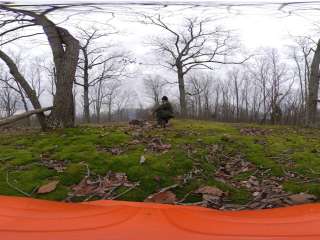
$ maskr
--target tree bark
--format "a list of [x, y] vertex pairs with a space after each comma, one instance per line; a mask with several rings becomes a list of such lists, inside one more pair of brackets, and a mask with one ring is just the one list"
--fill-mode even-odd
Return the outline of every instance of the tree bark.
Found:
[[90, 123], [90, 111], [89, 92], [89, 75], [88, 70], [89, 72], [88, 65], [88, 55], [86, 49], [87, 48], [81, 48], [84, 58], [84, 64], [83, 69], [84, 73], [83, 78], [83, 90], [84, 110], [83, 108], [84, 119], [86, 123]]
[[[73, 92], [73, 84], [78, 60], [79, 52], [79, 43], [66, 29], [58, 28], [62, 41], [66, 46], [64, 52], [56, 51], [58, 52], [53, 51], [54, 59], [55, 64], [57, 73], [57, 80], [56, 93], [55, 97], [54, 102], [55, 109], [53, 111], [53, 115], [59, 126], [64, 127], [74, 127], [75, 115], [74, 109]], [[48, 38], [50, 38], [50, 34], [47, 34]]]
[[[29, 110], [27, 102], [24, 94], [22, 88], [21, 90], [21, 86], [18, 84], [17, 84], [19, 91], [20, 97], [21, 95], [21, 100], [23, 104], [25, 111], [28, 112]], [[31, 122], [29, 117], [26, 122], [27, 126], [31, 126]]]
[[187, 111], [186, 96], [185, 87], [183, 71], [182, 67], [177, 67], [178, 71], [178, 80], [180, 100], [181, 115], [183, 118], [187, 117]]
[[320, 39], [317, 44], [316, 50], [315, 50], [312, 62], [311, 64], [310, 75], [309, 83], [308, 88], [307, 109], [307, 125], [312, 126], [316, 125], [317, 108], [317, 104], [319, 85], [319, 74], [320, 54]]

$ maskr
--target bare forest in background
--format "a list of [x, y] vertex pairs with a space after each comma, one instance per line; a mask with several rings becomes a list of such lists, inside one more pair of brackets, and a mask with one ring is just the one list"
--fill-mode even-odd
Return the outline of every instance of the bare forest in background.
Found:
[[[138, 74], [131, 71], [130, 66], [139, 64], [130, 51], [130, 46], [123, 47], [108, 39], [119, 34], [117, 26], [108, 21], [103, 29], [92, 26], [78, 27], [72, 26], [72, 32], [52, 20], [50, 14], [71, 6], [51, 6], [38, 10], [0, 4], [0, 57], [1, 61], [0, 72], [0, 125], [6, 125], [16, 121], [14, 116], [35, 110], [37, 121], [29, 115], [20, 123], [26, 126], [33, 126], [39, 123], [43, 130], [54, 128], [75, 126], [75, 122], [86, 123], [101, 123], [115, 121], [125, 121], [133, 119], [152, 119], [150, 113], [153, 107], [160, 104], [162, 95], [167, 95], [174, 106], [176, 117], [234, 122], [249, 122], [263, 124], [285, 124], [307, 126], [319, 126], [319, 85], [320, 41], [309, 36], [292, 37], [293, 43], [284, 52], [277, 49], [268, 48], [251, 51], [242, 51], [242, 47], [236, 35], [215, 20], [197, 17], [184, 18], [179, 29], [159, 14], [154, 15], [138, 14], [137, 21], [143, 25], [152, 25], [162, 33], [148, 41], [159, 61], [159, 65], [172, 74], [167, 76], [156, 74]], [[22, 57], [25, 49], [11, 50], [15, 41], [25, 41], [39, 34], [45, 35], [52, 55], [45, 58], [34, 56]], [[141, 81], [141, 90], [137, 93], [127, 85], [130, 80], [132, 85], [135, 81]]]

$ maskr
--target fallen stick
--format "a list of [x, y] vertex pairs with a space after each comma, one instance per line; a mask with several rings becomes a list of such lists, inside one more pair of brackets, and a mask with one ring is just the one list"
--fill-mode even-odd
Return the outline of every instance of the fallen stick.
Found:
[[6, 177], [6, 181], [8, 185], [9, 186], [15, 190], [28, 197], [31, 197], [31, 195], [25, 192], [17, 187], [13, 185], [9, 182], [9, 173], [7, 170]]
[[191, 194], [195, 191], [191, 191], [189, 192], [181, 199], [174, 204], [180, 204], [184, 202], [190, 194]]
[[176, 184], [174, 184], [163, 188], [159, 191], [156, 193], [160, 193], [165, 192], [172, 189], [176, 188], [180, 185]]
[[137, 183], [128, 189], [117, 195], [113, 197], [112, 197], [108, 199], [114, 200], [120, 197], [121, 196], [125, 195], [127, 193], [135, 188], [141, 184], [139, 182]]
[[44, 112], [49, 111], [53, 109], [53, 107], [47, 107], [45, 108], [37, 109], [30, 111], [25, 112], [20, 114], [14, 115], [10, 117], [0, 120], [0, 127], [3, 126], [8, 125], [23, 119], [35, 114], [38, 114]]

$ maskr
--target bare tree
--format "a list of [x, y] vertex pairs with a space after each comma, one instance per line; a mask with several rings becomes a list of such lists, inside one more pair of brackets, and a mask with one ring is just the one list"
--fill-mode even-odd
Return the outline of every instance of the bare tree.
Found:
[[[81, 49], [80, 61], [79, 59], [78, 67], [80, 70], [75, 82], [78, 85], [83, 87], [83, 110], [85, 122], [90, 122], [90, 112], [89, 89], [97, 84], [101, 81], [106, 80], [112, 78], [119, 77], [123, 74], [126, 67], [128, 63], [128, 59], [123, 51], [116, 51], [111, 49], [116, 46], [111, 44], [107, 45], [101, 46], [101, 41], [107, 41], [107, 37], [117, 32], [113, 31], [109, 31], [105, 32], [94, 28], [88, 29], [84, 29], [80, 28], [79, 38], [81, 42], [80, 51]], [[105, 65], [104, 75], [104, 79], [101, 79], [101, 75], [95, 73], [101, 65]]]
[[295, 72], [299, 81], [300, 93], [300, 98], [299, 102], [300, 106], [299, 110], [301, 114], [301, 119], [304, 123], [308, 124], [306, 112], [307, 108], [308, 96], [308, 88], [310, 76], [310, 64], [313, 51], [312, 46], [314, 45], [314, 41], [308, 37], [299, 37], [295, 39], [296, 45], [292, 47], [292, 51], [291, 56], [295, 64], [296, 68]]
[[[11, 33], [32, 27], [38, 26], [42, 28], [42, 33], [38, 32], [12, 38], [2, 43], [2, 45], [9, 43], [21, 38], [38, 35], [44, 33], [47, 38], [50, 47], [52, 51], [54, 64], [55, 64], [57, 85], [56, 86], [56, 92], [54, 100], [54, 108], [51, 114], [51, 124], [52, 124], [58, 127], [70, 127], [74, 126], [74, 118], [73, 85], [79, 52], [79, 43], [66, 29], [56, 25], [56, 24], [47, 17], [49, 13], [63, 7], [52, 6], [44, 10], [35, 11], [9, 6], [4, 4], [0, 4], [1, 17], [0, 24], [3, 30], [0, 32], [0, 36], [3, 37]], [[0, 50], [0, 58], [5, 62], [14, 78], [23, 89], [35, 109], [40, 109], [41, 105], [34, 92], [26, 80], [20, 72], [14, 62], [4, 51]], [[38, 113], [38, 118], [43, 130], [48, 127], [44, 113]]]
[[176, 71], [179, 87], [181, 116], [187, 116], [187, 109], [185, 85], [185, 75], [190, 71], [194, 69], [212, 69], [212, 64], [228, 64], [243, 63], [246, 59], [238, 62], [236, 61], [228, 61], [226, 58], [235, 50], [235, 46], [232, 42], [232, 37], [230, 31], [223, 30], [221, 27], [215, 27], [212, 31], [212, 22], [210, 19], [188, 18], [185, 19], [181, 30], [176, 30], [172, 27], [170, 27], [159, 15], [155, 17], [151, 16], [143, 16], [145, 17], [143, 21], [146, 24], [151, 24], [159, 27], [170, 35], [166, 38], [160, 38], [155, 40], [153, 44], [157, 47], [159, 52], [165, 56], [165, 66]]
[[228, 73], [229, 77], [232, 81], [234, 85], [233, 87], [234, 89], [234, 94], [236, 101], [236, 120], [239, 121], [240, 115], [240, 95], [239, 90], [240, 86], [242, 83], [240, 77], [239, 69], [234, 68], [229, 72]]
[[107, 118], [108, 122], [111, 122], [112, 120], [112, 113], [114, 106], [116, 103], [116, 97], [120, 92], [120, 90], [121, 82], [117, 80], [116, 81], [112, 81], [107, 83], [104, 90], [105, 92], [105, 98], [103, 102], [107, 107]]
[[187, 89], [186, 93], [191, 102], [191, 112], [193, 116], [197, 116], [198, 118], [202, 118], [204, 114], [204, 109], [205, 101], [206, 101], [204, 93], [208, 94], [210, 83], [209, 83], [211, 79], [206, 76], [201, 74], [196, 74], [198, 75], [193, 75], [188, 78], [187, 81]]
[[16, 112], [18, 103], [19, 103], [19, 95], [11, 88], [7, 85], [3, 85], [5, 86], [1, 86], [0, 97], [0, 110], [4, 112], [5, 113], [5, 117], [9, 117], [13, 115]]
[[116, 110], [116, 119], [119, 121], [129, 120], [129, 111], [131, 111], [130, 106], [131, 108], [134, 106], [136, 98], [137, 98], [136, 93], [136, 92], [131, 90], [126, 89], [122, 89], [119, 95], [118, 93], [116, 99], [114, 99], [114, 103]]
[[108, 62], [105, 62], [98, 70], [99, 75], [97, 77], [94, 85], [93, 86], [93, 93], [91, 97], [91, 100], [90, 105], [92, 102], [96, 116], [96, 121], [99, 123], [101, 119], [101, 112], [103, 105], [107, 104], [108, 106], [108, 116], [111, 121], [111, 114], [112, 106], [114, 103], [114, 98], [117, 92], [117, 91], [121, 84], [121, 82], [119, 78], [120, 75], [115, 75], [113, 79], [109, 74], [110, 72], [110, 66], [108, 66]]
[[164, 94], [165, 89], [164, 89], [167, 83], [167, 81], [159, 75], [147, 75], [144, 79], [144, 84], [146, 91], [146, 93], [147, 97], [152, 99], [154, 105], [156, 106], [160, 104], [161, 98]]

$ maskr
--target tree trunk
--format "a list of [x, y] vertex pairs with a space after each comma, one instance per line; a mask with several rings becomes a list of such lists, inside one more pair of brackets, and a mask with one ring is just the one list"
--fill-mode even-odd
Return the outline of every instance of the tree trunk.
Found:
[[89, 94], [89, 87], [88, 85], [84, 85], [84, 119], [86, 123], [90, 123], [90, 111]]
[[108, 122], [111, 122], [112, 118], [111, 120], [111, 113], [112, 111], [111, 106], [112, 108], [111, 99], [110, 102], [108, 104]]
[[184, 77], [182, 68], [178, 67], [178, 81], [179, 87], [180, 103], [181, 115], [183, 118], [187, 117], [187, 110], [186, 97], [185, 88]]
[[320, 54], [320, 39], [317, 44], [317, 47], [314, 54], [311, 66], [310, 74], [310, 78], [308, 88], [307, 117], [307, 125], [312, 126], [316, 125], [317, 105], [318, 94], [319, 86], [319, 74]]
[[100, 108], [97, 108], [96, 111], [96, 119], [97, 117], [96, 121], [99, 125], [100, 121]]
[[[22, 89], [21, 90], [21, 86], [18, 84], [17, 84], [19, 91], [19, 95], [20, 93], [21, 100], [23, 104], [25, 111], [28, 112], [29, 110], [27, 102]], [[28, 117], [26, 122], [27, 126], [31, 126], [31, 124], [30, 117], [29, 119]]]
[[236, 77], [238, 76], [236, 76], [234, 80], [235, 87], [236, 101], [236, 120], [239, 121], [239, 94], [238, 83]]
[[83, 84], [83, 91], [84, 97], [83, 95], [84, 105], [84, 119], [86, 123], [90, 123], [90, 112], [89, 93], [89, 83], [88, 64], [88, 57], [87, 52], [85, 48], [81, 48], [84, 56], [84, 65], [83, 69], [84, 73], [83, 78], [84, 83]]
[[55, 119], [60, 127], [74, 127], [75, 115], [74, 109], [73, 92], [73, 84], [78, 60], [79, 52], [79, 42], [70, 34], [65, 29], [59, 28], [59, 33], [63, 41], [66, 45], [65, 50], [63, 53], [54, 54], [54, 59], [56, 67], [57, 79], [56, 93], [55, 97], [54, 102], [55, 109], [53, 111], [53, 115]]

